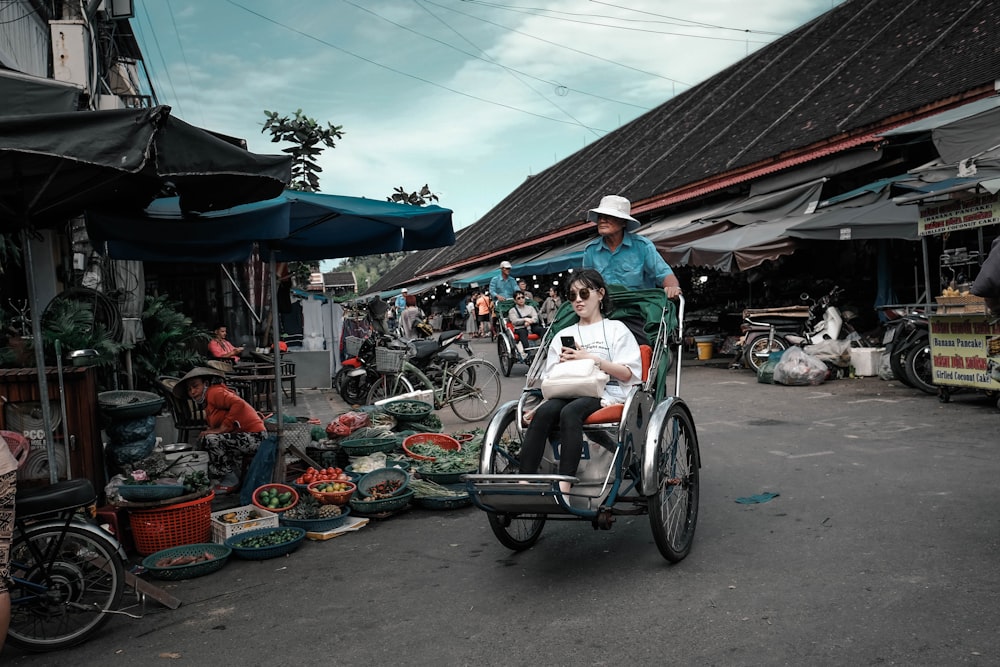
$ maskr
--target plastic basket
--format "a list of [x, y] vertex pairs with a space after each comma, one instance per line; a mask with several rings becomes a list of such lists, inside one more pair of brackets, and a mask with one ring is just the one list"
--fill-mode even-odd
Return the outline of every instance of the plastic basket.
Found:
[[[279, 515], [273, 512], [252, 505], [249, 505], [211, 513], [211, 527], [212, 541], [219, 544], [223, 543], [231, 536], [252, 530], [269, 527], [275, 527], [279, 525]], [[231, 514], [235, 515], [236, 521], [232, 523], [225, 521], [223, 517]]]
[[350, 507], [341, 507], [341, 514], [337, 516], [328, 518], [308, 519], [291, 519], [284, 516], [280, 518], [281, 525], [301, 528], [309, 532], [323, 532], [335, 529], [345, 522], [351, 513]]
[[404, 440], [402, 446], [403, 450], [409, 457], [419, 461], [436, 461], [437, 456], [416, 453], [413, 449], [416, 445], [432, 445], [437, 447], [444, 451], [461, 451], [461, 446], [459, 442], [453, 438], [444, 434], [436, 433], [419, 433], [408, 436]]
[[132, 502], [140, 502], [160, 500], [165, 500], [178, 497], [185, 494], [185, 489], [184, 485], [180, 484], [175, 485], [171, 484], [122, 484], [117, 489], [118, 494], [122, 499]]
[[400, 484], [394, 493], [398, 493], [406, 489], [410, 478], [408, 473], [404, 470], [394, 467], [389, 467], [385, 468], [377, 469], [362, 476], [357, 483], [357, 489], [361, 496], [368, 498], [371, 494], [371, 489], [378, 484], [389, 481], [396, 481]]
[[414, 496], [414, 491], [411, 489], [406, 489], [400, 494], [390, 498], [369, 500], [358, 498], [352, 498], [350, 502], [350, 507], [353, 513], [368, 515], [399, 510], [406, 506]]
[[[241, 558], [248, 560], [264, 560], [281, 556], [290, 553], [299, 547], [307, 532], [302, 528], [289, 526], [285, 528], [269, 528], [254, 530], [227, 539], [226, 546], [232, 548], [234, 554]], [[262, 547], [238, 547], [236, 543], [248, 538], [279, 530], [288, 530], [293, 531], [298, 535], [290, 540], [277, 545]]]
[[[253, 493], [252, 500], [253, 506], [276, 513], [280, 513], [293, 507], [299, 502], [299, 495], [295, 488], [286, 484], [274, 483], [269, 483], [256, 488]], [[291, 492], [291, 500], [287, 506], [275, 508], [267, 507], [259, 503], [258, 496], [262, 491], [276, 488], [279, 493]]]
[[418, 467], [417, 470], [420, 478], [440, 484], [452, 484], [461, 482], [461, 476], [469, 474], [476, 473], [478, 469], [474, 468], [468, 470], [456, 472], [440, 472], [426, 471]]
[[381, 406], [382, 410], [396, 418], [398, 422], [419, 421], [423, 419], [429, 415], [433, 409], [432, 405], [423, 401], [411, 400], [394, 400]]
[[314, 498], [321, 504], [346, 505], [357, 489], [357, 485], [353, 482], [335, 482], [350, 487], [342, 491], [331, 491], [327, 492], [319, 491], [317, 486], [332, 483], [328, 481], [320, 481], [311, 483], [308, 487], [310, 495]]
[[345, 336], [345, 353], [347, 357], [355, 357], [358, 355], [364, 339], [356, 336]]
[[165, 402], [164, 398], [154, 393], [150, 392], [131, 390], [112, 390], [98, 393], [98, 405], [101, 411], [108, 417], [117, 420], [136, 419], [157, 414]]
[[376, 359], [375, 367], [378, 372], [387, 373], [399, 373], [402, 369], [406, 354], [406, 350], [382, 347], [376, 347]]
[[[157, 552], [144, 558], [142, 565], [154, 578], [168, 580], [176, 580], [187, 579], [206, 575], [221, 569], [226, 563], [232, 552], [231, 548], [220, 544], [204, 543], [187, 545], [168, 549]], [[184, 556], [198, 556], [209, 553], [213, 559], [184, 565], [165, 567], [160, 567], [155, 564], [165, 558]]]
[[389, 452], [397, 448], [398, 442], [395, 437], [379, 437], [377, 438], [363, 438], [341, 441], [340, 446], [341, 450], [346, 453], [349, 457], [366, 456], [378, 452]]
[[211, 505], [215, 493], [211, 492], [205, 497], [152, 510], [130, 510], [130, 522], [137, 551], [144, 556], [166, 549], [184, 545], [210, 542], [211, 530]]

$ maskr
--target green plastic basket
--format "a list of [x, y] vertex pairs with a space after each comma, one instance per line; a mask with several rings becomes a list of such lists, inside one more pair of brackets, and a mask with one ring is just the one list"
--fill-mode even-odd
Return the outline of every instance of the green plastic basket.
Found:
[[[159, 551], [144, 558], [142, 565], [154, 578], [166, 580], [182, 580], [206, 575], [221, 569], [226, 563], [232, 552], [230, 547], [214, 543], [199, 543], [174, 547]], [[156, 563], [165, 558], [173, 558], [183, 556], [198, 556], [204, 554], [211, 554], [213, 559], [185, 565], [167, 567], [158, 567]]]
[[406, 506], [415, 495], [413, 489], [407, 489], [392, 497], [383, 499], [367, 500], [355, 497], [352, 497], [349, 504], [352, 512], [363, 515], [368, 515], [377, 514], [399, 510]]
[[420, 478], [440, 484], [455, 484], [463, 481], [461, 477], [468, 474], [476, 473], [478, 469], [474, 468], [465, 471], [441, 473], [442, 472], [426, 472], [418, 466], [417, 471]]
[[[249, 560], [264, 560], [281, 556], [290, 553], [299, 547], [305, 537], [306, 531], [299, 527], [270, 527], [236, 534], [227, 539], [225, 543], [233, 552], [238, 557]], [[240, 547], [235, 544], [248, 538], [275, 532], [281, 530], [291, 530], [297, 532], [297, 536], [290, 540], [277, 545], [262, 547]]]
[[340, 443], [340, 447], [347, 455], [352, 457], [369, 455], [378, 452], [389, 452], [395, 449], [398, 445], [396, 437], [379, 437], [377, 438], [363, 438], [352, 440], [345, 440]]
[[382, 410], [395, 418], [398, 422], [409, 421], [419, 421], [428, 416], [433, 409], [433, 405], [420, 401], [405, 399], [390, 402], [381, 406]]
[[290, 519], [282, 515], [279, 520], [281, 525], [301, 528], [309, 532], [323, 532], [331, 530], [338, 527], [344, 523], [350, 515], [351, 511], [349, 507], [341, 507], [341, 514], [335, 517], [316, 519]]

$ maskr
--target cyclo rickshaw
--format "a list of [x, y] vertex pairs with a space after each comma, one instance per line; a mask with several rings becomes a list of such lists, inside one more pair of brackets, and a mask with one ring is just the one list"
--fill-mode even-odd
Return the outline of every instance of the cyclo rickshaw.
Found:
[[[528, 371], [526, 386], [519, 399], [505, 403], [493, 414], [484, 435], [478, 474], [466, 475], [466, 484], [475, 505], [486, 512], [491, 529], [503, 545], [518, 552], [534, 546], [547, 520], [589, 521], [595, 529], [610, 529], [617, 515], [648, 514], [655, 543], [668, 562], [679, 562], [690, 552], [698, 516], [700, 455], [694, 422], [688, 406], [680, 397], [683, 298], [679, 296], [679, 307], [667, 300], [662, 290], [625, 290], [612, 285], [609, 289], [616, 307], [611, 319], [642, 312], [646, 334], [652, 345], [642, 346], [643, 382], [631, 389], [624, 404], [602, 407], [585, 421], [583, 455], [576, 477], [558, 475], [558, 435], [550, 436], [539, 474], [520, 474], [518, 457], [521, 439], [528, 426], [522, 419], [525, 409], [541, 400], [540, 379], [548, 347], [555, 333], [579, 319], [569, 303], [563, 303]], [[677, 361], [672, 396], [667, 388], [672, 343], [676, 343]], [[572, 491], [564, 495], [559, 488], [560, 480], [573, 483]]]
[[[511, 298], [494, 303], [495, 326], [499, 364], [500, 369], [505, 377], [509, 377], [514, 363], [522, 363], [530, 365], [542, 342], [537, 334], [529, 332], [527, 341], [519, 341], [518, 337], [514, 332], [514, 327], [508, 317], [509, 310], [514, 307], [514, 302]], [[538, 311], [539, 303], [533, 301], [526, 301], [526, 305], [532, 305]]]

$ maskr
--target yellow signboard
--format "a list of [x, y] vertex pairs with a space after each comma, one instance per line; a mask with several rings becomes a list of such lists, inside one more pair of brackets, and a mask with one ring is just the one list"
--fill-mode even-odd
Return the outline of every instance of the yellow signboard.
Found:
[[943, 316], [939, 315], [930, 317], [930, 343], [934, 384], [967, 387], [989, 390], [1000, 390], [1000, 383], [992, 377], [993, 370], [1000, 378], [1000, 323], [991, 324], [986, 315], [959, 315]]
[[918, 232], [919, 236], [935, 235], [962, 229], [969, 229], [987, 225], [1000, 223], [1000, 194], [989, 194], [928, 206], [919, 207]]

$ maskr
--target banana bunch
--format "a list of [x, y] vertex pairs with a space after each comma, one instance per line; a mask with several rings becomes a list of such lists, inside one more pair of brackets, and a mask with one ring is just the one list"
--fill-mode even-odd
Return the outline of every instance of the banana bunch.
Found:
[[970, 294], [969, 290], [959, 291], [956, 287], [949, 286], [944, 289], [941, 296], [949, 297], [966, 296]]

